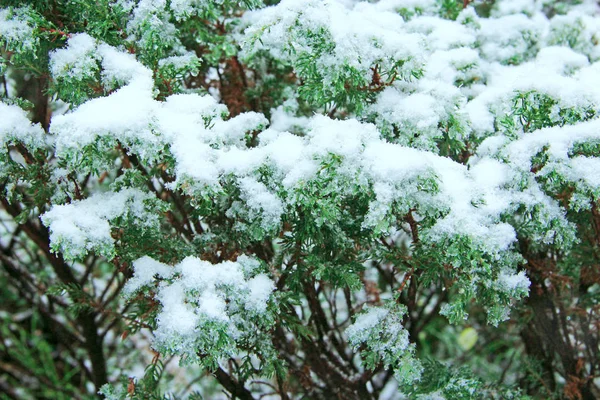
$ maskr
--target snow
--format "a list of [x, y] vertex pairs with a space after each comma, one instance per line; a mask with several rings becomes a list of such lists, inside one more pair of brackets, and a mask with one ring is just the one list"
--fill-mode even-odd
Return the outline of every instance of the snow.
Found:
[[162, 284], [156, 298], [161, 304], [162, 308], [161, 312], [157, 315], [156, 320], [158, 325], [154, 333], [156, 341], [166, 340], [173, 336], [182, 336], [184, 337], [193, 335], [196, 330], [199, 319], [192, 306], [187, 303], [182, 281], [178, 281], [167, 285]]
[[531, 284], [530, 280], [526, 276], [524, 271], [521, 271], [516, 274], [509, 271], [504, 270], [499, 273], [498, 279], [498, 283], [502, 288], [508, 292], [511, 292], [517, 290], [527, 290]]
[[417, 396], [417, 400], [446, 400], [446, 398], [441, 390], [436, 390], [436, 391], [425, 394], [421, 394]]
[[397, 11], [410, 9], [419, 10], [420, 13], [434, 13], [438, 7], [438, 3], [434, 0], [382, 0], [372, 5], [378, 10], [391, 11]]
[[548, 153], [551, 161], [557, 162], [558, 161], [568, 162], [569, 158], [568, 153], [574, 144], [578, 142], [592, 141], [600, 139], [600, 120], [596, 119], [587, 122], [583, 122], [576, 125], [567, 125], [563, 127], [554, 127], [541, 129], [508, 144], [503, 152], [510, 159], [513, 166], [523, 170], [531, 170], [531, 158], [546, 146], [548, 147]]
[[[292, 0], [284, 0], [278, 6], [244, 14], [245, 23], [252, 26], [245, 32], [245, 43], [243, 50], [247, 53], [266, 48], [276, 59], [293, 60], [300, 54], [306, 51], [311, 53], [310, 44], [301, 34], [294, 34], [295, 30], [290, 27], [301, 26], [303, 31], [318, 32], [325, 29], [335, 45], [331, 51], [321, 55], [314, 61], [324, 73], [324, 85], [334, 78], [336, 69], [341, 65], [353, 67], [364, 74], [364, 78], [370, 81], [372, 73], [370, 67], [378, 63], [381, 70], [389, 70], [393, 67], [389, 60], [407, 60], [412, 65], [418, 65], [420, 45], [420, 35], [409, 33], [403, 29], [404, 21], [400, 15], [364, 2], [357, 3], [355, 9], [349, 9], [337, 1], [328, 0], [323, 2], [315, 0], [306, 1]], [[260, 43], [254, 39], [260, 35]], [[295, 36], [289, 38], [290, 33]]]
[[[492, 254], [507, 250], [516, 239], [516, 235], [511, 225], [498, 223], [497, 218], [510, 204], [510, 200], [502, 199], [499, 188], [506, 182], [506, 169], [499, 168], [494, 172], [497, 176], [495, 181], [486, 181], [485, 185], [476, 185], [477, 180], [482, 180], [481, 173], [486, 171], [479, 170], [474, 180], [465, 166], [453, 162], [448, 159], [436, 156], [431, 153], [403, 147], [392, 144], [375, 142], [365, 148], [365, 168], [372, 174], [374, 182], [389, 182], [384, 192], [379, 185], [376, 189], [378, 200], [389, 207], [390, 199], [389, 188], [400, 188], [393, 196], [400, 199], [404, 196], [414, 196], [412, 201], [425, 211], [430, 204], [436, 209], [447, 210], [446, 216], [442, 218], [429, 230], [424, 232], [431, 240], [438, 241], [450, 235], [463, 235], [471, 238], [475, 243], [479, 243], [486, 251]], [[429, 194], [412, 189], [417, 178], [431, 176], [439, 182], [439, 193]], [[483, 196], [485, 207], [473, 205]], [[377, 212], [379, 208], [376, 203], [370, 206]], [[373, 219], [367, 218], [373, 224]], [[378, 198], [383, 193], [383, 198]]]
[[192, 52], [188, 52], [182, 55], [172, 56], [160, 59], [158, 65], [161, 69], [167, 66], [171, 66], [176, 69], [180, 70], [196, 64], [200, 64], [200, 59]]
[[478, 33], [478, 40], [481, 44], [480, 50], [483, 57], [491, 61], [497, 61], [503, 63], [507, 63], [514, 58], [519, 58], [528, 59], [535, 55], [536, 49], [535, 44], [540, 38], [547, 24], [547, 19], [537, 13], [532, 19], [523, 14], [514, 14], [497, 18], [487, 19], [480, 19], [481, 29]]
[[438, 81], [440, 80], [453, 85], [459, 79], [466, 80], [478, 77], [481, 73], [479, 65], [481, 62], [477, 51], [469, 48], [459, 48], [446, 51], [437, 51], [432, 54], [426, 65], [425, 74], [426, 78]]
[[[348, 1], [284, 0], [276, 6], [246, 13], [242, 18], [247, 29], [240, 36], [246, 58], [268, 49], [271, 56], [293, 66], [306, 54], [323, 76], [324, 88], [340, 82], [339, 74], [350, 66], [370, 83], [375, 65], [383, 72], [404, 61], [401, 72], [422, 71], [424, 75], [390, 81], [357, 116], [344, 109], [335, 114], [345, 119], [303, 113], [292, 89], [288, 101], [274, 108], [270, 120], [260, 113], [250, 111], [228, 119], [227, 107], [209, 95], [179, 94], [157, 101], [152, 70], [131, 54], [81, 33], [72, 34], [65, 46], [49, 54], [52, 78], [80, 80], [99, 75], [110, 95], [92, 99], [68, 112], [53, 116], [48, 138], [39, 126], [31, 124], [24, 109], [0, 103], [0, 142], [4, 148], [19, 141], [32, 148], [55, 145], [55, 155], [67, 167], [53, 170], [53, 177], [64, 177], [69, 170], [79, 171], [82, 152], [96, 145], [101, 153], [119, 145], [152, 166], [171, 156], [175, 165], [167, 172], [176, 178], [167, 188], [187, 194], [191, 199], [227, 197], [225, 215], [246, 235], [262, 230], [267, 238], [280, 234], [285, 213], [303, 205], [310, 182], [328, 185], [321, 201], [332, 192], [345, 200], [360, 192], [370, 196], [368, 211], [356, 221], [366, 234], [394, 234], [408, 212], [419, 222], [419, 238], [426, 246], [466, 243], [485, 258], [497, 279], [482, 277], [477, 265], [461, 265], [462, 256], [451, 261], [458, 274], [516, 298], [527, 291], [531, 283], [524, 272], [513, 268], [518, 261], [517, 236], [523, 234], [517, 210], [522, 206], [535, 217], [535, 231], [527, 237], [539, 245], [575, 241], [575, 227], [566, 218], [566, 211], [542, 181], [554, 176], [574, 186], [576, 202], [600, 188], [599, 157], [570, 154], [576, 144], [600, 141], [600, 121], [560, 121], [562, 109], [600, 111], [600, 69], [598, 39], [599, 21], [579, 8], [549, 19], [541, 13], [542, 1], [516, 0], [498, 2], [489, 18], [479, 18], [470, 10], [462, 11], [457, 22], [434, 17], [437, 1], [387, 0], [376, 3]], [[240, 335], [240, 320], [267, 315], [275, 284], [258, 260], [245, 255], [216, 264], [190, 256], [171, 266], [146, 256], [133, 262], [134, 276], [124, 288], [128, 296], [150, 286], [161, 304], [155, 342], [166, 347], [194, 343], [201, 329], [211, 324], [224, 328], [232, 339]], [[54, 206], [41, 219], [49, 228], [53, 249], [74, 260], [93, 250], [109, 258], [114, 255], [116, 220], [122, 217], [146, 229], [158, 228], [160, 214], [146, 204], [155, 196], [136, 189], [126, 189]], [[199, 60], [179, 45], [169, 12], [180, 20], [206, 4], [203, 0], [143, 1], [129, 4], [133, 16], [127, 30], [137, 47], [153, 46], [152, 31], [164, 32], [170, 55], [157, 62], [158, 67], [183, 68]], [[371, 307], [359, 316], [345, 332], [355, 347], [367, 343], [391, 364], [390, 354], [411, 352], [407, 334], [395, 313], [384, 307]], [[521, 93], [532, 103], [539, 94], [556, 103], [548, 115], [557, 126], [530, 131], [518, 126], [511, 133], [500, 124], [502, 118], [517, 118], [514, 100]], [[0, 34], [11, 43], [21, 40], [27, 48], [32, 29], [25, 18], [0, 10]], [[467, 163], [442, 155], [440, 141], [469, 141], [471, 156]], [[542, 151], [548, 157], [541, 169], [533, 168], [533, 158]], [[372, 339], [385, 332], [391, 341], [378, 344]], [[442, 312], [452, 314], [452, 305], [445, 304]], [[251, 148], [246, 144], [251, 136], [258, 143]], [[330, 43], [324, 51], [317, 44]]]
[[401, 323], [401, 319], [406, 310], [402, 308], [392, 309], [394, 302], [390, 301], [385, 306], [367, 307], [345, 331], [349, 342], [354, 346], [355, 350], [359, 347], [363, 347], [377, 355], [379, 360], [386, 369], [392, 366], [397, 380], [402, 383], [409, 383], [418, 380], [423, 370], [418, 360], [413, 358], [414, 346], [409, 342], [408, 332]]
[[512, 67], [496, 65], [491, 66], [488, 71], [487, 88], [467, 104], [465, 108], [474, 131], [481, 136], [494, 131], [494, 119], [509, 113], [512, 99], [518, 92], [523, 93], [533, 92], [546, 95], [555, 100], [560, 108], [597, 109], [600, 102], [600, 92], [595, 84], [598, 80], [597, 73], [597, 65], [587, 66], [585, 61], [578, 57], [574, 57], [572, 52], [567, 49], [551, 49], [539, 54], [536, 60]]
[[[309, 118], [300, 116], [300, 118], [292, 114], [287, 112], [284, 108], [287, 102], [284, 102], [284, 105], [280, 106], [276, 109], [271, 111], [271, 116], [270, 127], [275, 131], [283, 132], [287, 131], [291, 132], [295, 130], [303, 130], [307, 125], [309, 121]], [[261, 141], [265, 141], [265, 131], [261, 135]], [[293, 108], [297, 108], [297, 102], [294, 103], [295, 107]]]
[[168, 278], [173, 274], [173, 270], [168, 266], [155, 260], [148, 256], [145, 256], [134, 261], [132, 266], [134, 272], [134, 276], [128, 280], [122, 292], [127, 296], [131, 296], [141, 288], [153, 282], [155, 276], [162, 278]]
[[94, 77], [99, 68], [98, 66], [97, 41], [86, 33], [80, 33], [71, 36], [68, 40], [67, 47], [57, 49], [50, 53], [50, 69], [52, 76], [56, 79], [62, 77], [66, 77], [81, 80]]
[[144, 203], [147, 199], [152, 199], [153, 195], [134, 189], [125, 189], [118, 192], [97, 193], [85, 199], [62, 205], [55, 205], [47, 212], [41, 216], [41, 221], [50, 229], [50, 238], [53, 248], [62, 251], [66, 258], [75, 259], [84, 256], [89, 250], [95, 250], [108, 258], [112, 258], [114, 249], [114, 239], [111, 235], [110, 221], [118, 217], [128, 217], [141, 227], [154, 227], [160, 222], [157, 214], [146, 210]]
[[144, 158], [149, 157], [149, 152], [161, 146], [162, 140], [151, 132], [150, 126], [155, 108], [155, 104], [150, 95], [150, 88], [142, 80], [134, 80], [134, 82], [116, 91], [108, 97], [102, 97], [94, 99], [85, 103], [72, 112], [54, 117], [51, 124], [51, 131], [56, 137], [56, 151], [59, 155], [64, 152], [78, 150], [93, 143], [102, 135], [110, 135], [126, 143], [144, 142], [153, 146], [132, 146], [132, 148]]
[[211, 133], [212, 139], [215, 142], [227, 144], [236, 144], [245, 149], [245, 142], [246, 134], [252, 131], [258, 131], [267, 126], [269, 122], [262, 114], [254, 112], [246, 112], [230, 119], [226, 121], [216, 120]]
[[346, 333], [351, 341], [358, 343], [366, 341], [371, 333], [372, 330], [380, 327], [382, 322], [389, 313], [388, 309], [380, 307], [370, 307], [363, 313], [358, 316], [353, 324], [346, 329]]
[[103, 43], [99, 45], [97, 50], [98, 54], [102, 59], [102, 82], [109, 87], [114, 87], [118, 84], [141, 82], [140, 84], [136, 84], [136, 88], [141, 89], [148, 85], [148, 81], [152, 83], [152, 76], [151, 72], [137, 61], [134, 55], [119, 51], [113, 47]]
[[133, 17], [129, 23], [130, 26], [139, 27], [146, 21], [153, 21], [150, 23], [160, 23], [156, 18], [156, 14], [160, 13], [160, 11], [165, 10], [167, 2], [166, 0], [140, 0], [137, 5], [133, 11]]
[[178, 32], [174, 24], [170, 22], [170, 14], [168, 11], [166, 0], [140, 0], [132, 11], [132, 16], [127, 25], [127, 33], [131, 36], [127, 39], [133, 42], [142, 49], [157, 50], [158, 44], [157, 35], [160, 35], [160, 44], [166, 47], [171, 47], [182, 56], [185, 51], [178, 38]]
[[570, 75], [575, 71], [588, 66], [589, 64], [588, 58], [585, 55], [578, 53], [567, 47], [557, 46], [548, 46], [548, 47], [541, 48], [536, 57], [537, 67], [542, 70], [551, 70], [562, 75]]
[[439, 50], [449, 50], [455, 48], [467, 48], [475, 45], [476, 39], [473, 31], [464, 25], [460, 25], [448, 20], [437, 17], [427, 16], [423, 16], [418, 18], [415, 18], [406, 24], [406, 31], [413, 33], [419, 33], [427, 36], [427, 49], [432, 52]]
[[543, 5], [542, 1], [530, 0], [505, 0], [503, 1], [495, 2], [492, 9], [491, 14], [494, 17], [498, 17], [516, 14], [520, 14], [531, 15], [542, 11], [542, 7]]
[[10, 105], [0, 102], [0, 144], [3, 150], [7, 148], [6, 146], [18, 142], [25, 144], [29, 148], [38, 148], [43, 147], [46, 143], [46, 139], [43, 131], [40, 125], [31, 123], [25, 111], [19, 107], [14, 105]]
[[571, 158], [569, 165], [571, 170], [568, 175], [571, 180], [575, 182], [579, 180], [583, 181], [592, 188], [596, 190], [600, 189], [600, 159], [596, 157], [587, 157], [582, 156], [578, 157]]
[[[364, 166], [369, 167], [369, 171], [375, 182], [388, 182], [392, 183], [401, 182], [414, 178], [432, 170], [434, 166], [431, 161], [435, 158], [430, 153], [379, 141], [372, 141], [364, 151]], [[457, 165], [456, 168], [463, 168]], [[453, 165], [449, 161], [448, 165]]]
[[[339, 190], [344, 195], [357, 189], [351, 185], [372, 185], [374, 198], [362, 223], [363, 229], [384, 229], [392, 207], [403, 214], [416, 207], [416, 219], [438, 214], [435, 222], [421, 231], [422, 239], [434, 243], [465, 236], [478, 249], [498, 260], [516, 241], [516, 229], [502, 220], [504, 214], [513, 212], [519, 204], [542, 205], [547, 221], [564, 218], [564, 213], [531, 179], [526, 190], [517, 192], [517, 182], [530, 173], [532, 156], [546, 147], [551, 162], [539, 175], [558, 169], [567, 179], [598, 188], [597, 160], [587, 157], [569, 158], [569, 150], [576, 141], [597, 139], [597, 122], [543, 129], [509, 140], [495, 133], [497, 119], [507, 113], [514, 93], [535, 91], [554, 98], [561, 107], [587, 107], [600, 104], [597, 73], [599, 68], [576, 50], [558, 46], [538, 49], [549, 22], [537, 13], [501, 16], [472, 23], [458, 24], [430, 16], [413, 15], [407, 23], [391, 11], [407, 2], [345, 5], [332, 1], [322, 3], [287, 0], [278, 6], [250, 13], [244, 18], [268, 29], [260, 31], [262, 43], [276, 56], [294, 61], [286, 46], [310, 52], [310, 44], [295, 36], [285, 45], [291, 25], [313, 32], [325, 26], [336, 47], [317, 61], [324, 69], [341, 64], [351, 65], [369, 76], [371, 66], [390, 56], [394, 59], [414, 58], [424, 65], [424, 77], [415, 82], [399, 82], [382, 91], [367, 112], [377, 115], [378, 126], [351, 119], [343, 121], [320, 116], [295, 116], [293, 101], [274, 110], [271, 122], [260, 113], [248, 112], [226, 120], [227, 109], [212, 97], [189, 94], [172, 95], [162, 102], [154, 100], [152, 73], [132, 56], [81, 34], [72, 36], [66, 49], [53, 53], [53, 66], [62, 71], [76, 71], [72, 61], [93, 53], [94, 62], [101, 62], [103, 83], [124, 85], [108, 96], [91, 100], [69, 113], [53, 118], [51, 129], [59, 157], [103, 139], [118, 141], [145, 160], [158, 159], [165, 150], [174, 155], [176, 181], [169, 187], [182, 189], [193, 196], [209, 188], [221, 192], [224, 180], [232, 179], [240, 191], [226, 215], [258, 223], [264, 231], [277, 232], [285, 211], [295, 206], [306, 182], [318, 179], [333, 156]], [[467, 166], [435, 154], [443, 126], [452, 118], [461, 125], [451, 138], [461, 140], [472, 134], [485, 139]], [[96, 216], [101, 229], [98, 238], [88, 232], [94, 212], [69, 225], [85, 232], [80, 242], [57, 222], [50, 227], [78, 248], [94, 247], [86, 242], [111, 245], [109, 216]], [[206, 294], [200, 308], [203, 315], [224, 321], [227, 309], [222, 296], [214, 294], [210, 303]], [[261, 300], [250, 309], [263, 310], [265, 292], [270, 294], [269, 283], [257, 277], [248, 290]], [[187, 261], [177, 268], [192, 282], [208, 282], [211, 272], [201, 279], [184, 266], [197, 261]], [[144, 19], [159, 9], [141, 1], [133, 14]], [[379, 130], [393, 124], [401, 135], [393, 142], [383, 139]], [[246, 148], [248, 134], [260, 130], [258, 147]], [[502, 65], [512, 57], [522, 58], [517, 65]], [[248, 41], [259, 32], [250, 28], [245, 35]], [[182, 59], [164, 59], [162, 65]], [[228, 276], [242, 282], [239, 273]], [[548, 230], [546, 242], [556, 233]], [[266, 167], [270, 178], [260, 175]], [[511, 7], [529, 7], [515, 2]], [[362, 24], [348, 24], [361, 18]], [[216, 286], [205, 293], [217, 293]], [[301, 131], [301, 137], [288, 131]], [[457, 82], [468, 82], [458, 89]]]
[[[550, 21], [549, 28], [549, 32], [545, 40], [546, 44], [551, 45], [569, 46], [574, 50], [587, 56], [593, 61], [597, 61], [600, 57], [600, 47], [598, 40], [600, 37], [600, 21], [596, 18], [588, 14], [583, 10], [574, 9], [565, 15], [557, 15]], [[596, 4], [596, 12], [599, 10]]]
[[440, 113], [435, 111], [438, 106], [437, 101], [430, 95], [419, 93], [403, 96], [397, 91], [389, 87], [381, 93], [376, 104], [377, 108], [374, 107], [373, 110], [384, 117], [387, 121], [398, 124], [401, 128], [405, 125], [412, 126], [419, 130], [424, 130], [437, 125], [440, 120]]
[[[170, 8], [173, 12], [174, 15], [177, 20], [181, 20], [193, 15], [197, 14], [204, 9], [209, 7], [211, 2], [207, 0], [170, 0]], [[217, 4], [223, 3], [222, 0], [217, 0]]]
[[[53, 62], [56, 68], [71, 68], [70, 60], [74, 57], [79, 57], [82, 47], [89, 51], [97, 51], [97, 56], [101, 58], [103, 83], [113, 88], [116, 83], [127, 84], [117, 90], [109, 96], [93, 99], [83, 104], [71, 112], [53, 117], [51, 125], [51, 132], [56, 138], [56, 154], [78, 151], [84, 147], [93, 143], [101, 136], [109, 135], [128, 144], [145, 159], [164, 143], [151, 129], [151, 124], [158, 105], [152, 98], [153, 87], [152, 72], [143, 66], [131, 55], [117, 50], [105, 44], [100, 44], [97, 48], [92, 46], [89, 36], [81, 34], [70, 39], [68, 48], [53, 52]], [[135, 146], [142, 141], [152, 146]]]
[[[395, 191], [395, 198], [440, 210], [451, 210], [428, 234], [434, 240], [440, 240], [448, 234], [463, 234], [478, 240], [490, 252], [506, 250], [516, 237], [508, 226], [495, 222], [503, 207], [475, 208], [472, 204], [485, 194], [472, 189], [473, 179], [468, 177], [468, 168], [430, 153], [383, 142], [375, 126], [354, 120], [340, 121], [321, 116], [314, 116], [305, 122], [306, 135], [302, 138], [271, 128], [271, 132], [257, 148], [245, 149], [245, 133], [260, 129], [269, 123], [262, 114], [249, 112], [224, 121], [225, 109], [208, 96], [188, 95], [175, 95], [162, 102], [152, 100], [151, 73], [127, 55], [104, 46], [102, 64], [123, 66], [118, 72], [108, 68], [106, 74], [130, 82], [109, 96], [89, 101], [72, 112], [54, 119], [51, 130], [57, 137], [57, 154], [72, 151], [71, 147], [91, 144], [100, 137], [115, 138], [143, 158], [157, 157], [156, 151], [168, 146], [175, 157], [176, 185], [185, 182], [192, 191], [207, 185], [219, 188], [221, 177], [234, 175], [240, 187], [240, 199], [247, 206], [249, 219], [260, 218], [263, 229], [276, 227], [287, 204], [293, 204], [295, 197], [281, 200], [274, 191], [252, 176], [263, 165], [270, 165], [287, 190], [294, 190], [308, 180], [316, 178], [322, 164], [332, 153], [343, 160], [337, 172], [357, 182], [388, 182], [394, 188], [410, 185], [412, 197]], [[378, 112], [390, 116], [390, 121], [418, 129], [430, 128], [436, 136], [436, 128], [446, 111], [438, 105], [434, 110], [438, 96], [426, 94], [435, 85], [425, 80], [422, 87], [425, 92], [403, 97], [391, 88], [383, 92], [377, 105]], [[438, 195], [422, 193], [415, 187], [423, 176], [439, 180], [441, 191]], [[373, 204], [372, 209], [381, 216], [381, 207]], [[229, 213], [241, 212], [237, 204]], [[356, 177], [357, 165], [361, 174]], [[366, 219], [375, 222], [372, 215]]]
[[263, 228], [268, 229], [273, 226], [279, 226], [281, 216], [284, 212], [284, 206], [281, 200], [264, 185], [253, 178], [245, 177], [238, 181], [241, 192], [241, 197], [246, 203], [252, 212], [249, 217], [250, 219], [261, 218]]
[[268, 300], [275, 288], [273, 281], [265, 274], [260, 274], [248, 280], [249, 297], [246, 301], [245, 307], [250, 310], [260, 313], [266, 312], [266, 306]]
[[27, 7], [22, 7], [11, 10], [7, 8], [0, 9], [0, 41], [5, 41], [11, 48], [18, 47], [27, 50], [32, 50], [39, 44], [39, 40], [34, 33], [35, 26], [30, 18], [27, 14], [31, 10]]
[[[227, 334], [233, 337], [238, 333], [237, 323], [250, 315], [257, 316], [265, 313], [275, 287], [273, 282], [265, 273], [257, 273], [259, 265], [257, 261], [246, 256], [241, 256], [238, 262], [227, 261], [217, 264], [213, 264], [195, 257], [187, 257], [172, 268], [147, 257], [134, 261], [134, 276], [127, 284], [124, 291], [130, 295], [153, 282], [155, 276], [162, 278], [155, 297], [160, 303], [162, 307], [157, 317], [158, 326], [154, 332], [155, 338], [155, 346], [170, 348], [174, 345], [183, 347], [178, 351], [184, 351], [184, 345], [194, 341], [198, 331], [206, 324], [211, 323], [225, 324]], [[194, 351], [191, 346], [187, 351]]]

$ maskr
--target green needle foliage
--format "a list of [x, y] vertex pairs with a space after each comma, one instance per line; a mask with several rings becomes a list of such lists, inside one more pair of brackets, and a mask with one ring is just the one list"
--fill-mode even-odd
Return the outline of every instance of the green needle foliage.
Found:
[[379, 0], [244, 0], [0, 0], [0, 399], [394, 399], [600, 399], [600, 6], [594, 0]]

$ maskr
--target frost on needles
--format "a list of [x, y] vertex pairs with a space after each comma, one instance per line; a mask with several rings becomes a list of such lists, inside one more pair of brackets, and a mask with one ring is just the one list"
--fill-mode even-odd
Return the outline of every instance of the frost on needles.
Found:
[[[34, 6], [0, 8], [1, 72], [24, 68], [44, 59], [54, 113], [46, 127], [31, 123], [26, 113], [29, 105], [6, 92], [0, 104], [0, 176], [7, 204], [21, 204], [20, 218], [36, 217], [48, 228], [51, 249], [80, 270], [93, 253], [127, 272], [118, 302], [135, 304], [140, 313], [133, 318], [152, 332], [151, 347], [164, 356], [179, 356], [182, 364], [198, 364], [222, 377], [228, 360], [242, 360], [237, 383], [262, 378], [280, 380], [315, 353], [314, 339], [340, 359], [327, 360], [347, 381], [378, 393], [394, 385], [411, 398], [470, 398], [485, 386], [475, 373], [422, 359], [426, 329], [419, 324], [443, 316], [452, 324], [487, 322], [499, 330], [532, 289], [544, 286], [543, 264], [551, 262], [572, 276], [580, 267], [590, 239], [585, 219], [598, 214], [600, 195], [600, 8], [592, 1], [504, 0], [485, 4], [441, 0], [321, 1], [284, 0], [267, 5], [254, 1], [105, 1], [102, 9], [121, 23], [121, 35], [102, 34], [102, 29], [58, 29]], [[327, 387], [327, 375], [315, 371], [306, 386]], [[519, 389], [488, 386], [488, 393], [519, 393]], [[388, 368], [397, 382], [376, 387]], [[45, 43], [56, 31], [64, 33], [50, 50]], [[105, 387], [104, 394], [119, 398], [115, 387]], [[25, 201], [39, 184], [35, 202]], [[241, 79], [228, 76], [241, 69]], [[230, 82], [245, 86], [235, 92]], [[233, 388], [218, 380], [232, 394]]]

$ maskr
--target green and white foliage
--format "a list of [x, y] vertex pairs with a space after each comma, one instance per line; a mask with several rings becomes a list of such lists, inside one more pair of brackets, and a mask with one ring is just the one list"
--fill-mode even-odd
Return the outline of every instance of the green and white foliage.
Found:
[[[34, 227], [42, 229], [42, 239], [30, 241], [45, 250], [53, 267], [64, 261], [83, 278], [67, 284], [71, 298], [85, 299], [87, 308], [100, 304], [74, 292], [103, 292], [117, 286], [112, 302], [132, 308], [127, 332], [149, 329], [152, 348], [162, 356], [178, 356], [182, 366], [198, 365], [214, 374], [226, 391], [240, 397], [266, 394], [249, 383], [265, 379], [284, 398], [367, 395], [423, 399], [519, 396], [519, 389], [489, 383], [494, 379], [469, 369], [468, 357], [430, 361], [421, 337], [446, 324], [476, 324], [483, 333], [503, 329], [504, 321], [525, 326], [534, 318], [522, 309], [531, 288], [539, 291], [556, 277], [541, 271], [550, 263], [572, 288], [586, 279], [581, 271], [597, 262], [600, 197], [600, 9], [594, 1], [505, 0], [496, 2], [436, 0], [284, 0], [277, 2], [219, 0], [104, 0], [93, 6], [82, 0], [54, 7], [58, 20], [31, 1], [18, 8], [0, 0], [0, 68], [6, 88], [0, 104], [0, 178], [4, 211], [29, 234]], [[21, 69], [44, 84], [37, 93], [48, 101], [41, 116], [38, 104], [11, 92]], [[573, 394], [593, 380], [580, 372], [594, 364], [577, 345], [571, 347], [584, 367], [556, 372]], [[135, 396], [158, 396], [162, 365], [154, 358]], [[135, 389], [105, 386], [102, 393], [110, 399], [134, 397]], [[118, 283], [92, 268], [98, 258], [124, 278]], [[341, 378], [349, 388], [334, 393], [329, 386]], [[91, 274], [102, 281], [101, 289], [83, 283]], [[585, 299], [597, 297], [597, 283], [585, 288]], [[516, 373], [511, 360], [499, 379]], [[86, 23], [69, 16], [80, 10]]]
[[419, 361], [414, 358], [414, 345], [409, 342], [409, 335], [400, 320], [406, 312], [405, 308], [392, 302], [386, 307], [372, 307], [367, 309], [357, 317], [354, 323], [348, 327], [346, 331], [349, 342], [357, 348], [363, 344], [365, 348], [365, 357], [364, 361], [365, 367], [373, 369], [382, 362], [385, 369], [392, 368], [400, 384], [412, 385], [413, 381], [420, 378], [423, 369]]
[[21, 144], [32, 150], [44, 149], [48, 144], [48, 139], [40, 127], [31, 123], [25, 111], [16, 105], [0, 103], [0, 111], [3, 117], [0, 123], [0, 142], [2, 149], [0, 156], [2, 160], [0, 171], [0, 176], [5, 176], [7, 165], [11, 159], [10, 151], [10, 147]]
[[1, 30], [2, 38], [7, 48], [11, 51], [20, 49], [32, 51], [39, 43], [39, 39], [34, 35], [35, 23], [30, 16], [31, 10], [27, 8], [18, 8], [16, 9], [3, 9], [0, 13], [0, 20], [3, 22]]
[[[161, 310], [156, 317], [157, 326], [154, 332], [154, 346], [160, 352], [169, 355], [181, 355], [186, 363], [200, 363], [213, 369], [217, 367], [220, 360], [236, 356], [241, 353], [260, 349], [260, 353], [268, 363], [275, 352], [266, 334], [274, 325], [274, 310], [268, 310], [275, 284], [265, 273], [261, 273], [261, 263], [244, 255], [235, 262], [228, 261], [214, 265], [194, 257], [188, 257], [172, 268], [149, 257], [144, 257], [133, 262], [134, 276], [126, 285], [124, 291], [125, 295], [130, 296], [144, 288], [156, 291], [155, 298], [161, 305]], [[157, 288], [154, 280], [160, 281]]]
[[92, 250], [106, 257], [110, 260], [115, 256], [114, 239], [111, 235], [111, 228], [130, 227], [137, 224], [143, 229], [154, 229], [158, 228], [159, 220], [156, 211], [161, 209], [159, 201], [150, 194], [142, 192], [136, 189], [125, 189], [118, 192], [99, 193], [82, 200], [62, 205], [57, 205], [41, 217], [44, 224], [50, 227], [50, 238], [54, 250], [59, 251], [68, 259], [80, 258]]

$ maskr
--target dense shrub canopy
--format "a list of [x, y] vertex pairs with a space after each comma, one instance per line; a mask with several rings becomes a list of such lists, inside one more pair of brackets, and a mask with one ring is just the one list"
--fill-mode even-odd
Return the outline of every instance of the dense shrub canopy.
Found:
[[600, 6], [591, 0], [385, 0], [377, 1], [335, 0], [52, 0], [0, 1], [0, 72], [3, 84], [0, 106], [0, 262], [0, 388], [3, 398], [161, 398], [402, 399], [541, 398], [591, 399], [600, 397], [600, 30]]

